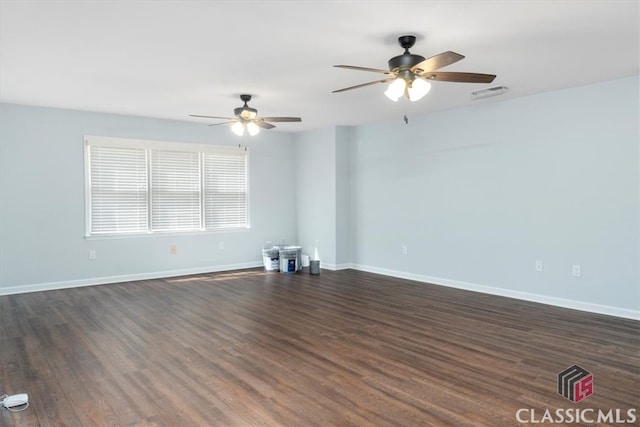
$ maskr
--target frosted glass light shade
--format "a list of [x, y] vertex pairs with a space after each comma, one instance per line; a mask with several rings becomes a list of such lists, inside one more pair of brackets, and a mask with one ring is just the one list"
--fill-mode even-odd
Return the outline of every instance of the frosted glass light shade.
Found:
[[257, 124], [253, 122], [248, 122], [250, 123], [247, 123], [246, 127], [248, 131], [251, 136], [254, 136], [260, 132], [260, 129], [258, 125], [257, 127]]
[[245, 129], [245, 127], [242, 122], [238, 121], [231, 126], [231, 130], [237, 135], [239, 136], [243, 136]]
[[406, 81], [402, 78], [396, 78], [389, 86], [387, 90], [384, 93], [388, 98], [395, 102], [397, 102], [399, 98], [403, 95], [406, 87]]
[[416, 77], [407, 89], [409, 100], [413, 102], [418, 100], [425, 96], [431, 89], [431, 84], [423, 79]]

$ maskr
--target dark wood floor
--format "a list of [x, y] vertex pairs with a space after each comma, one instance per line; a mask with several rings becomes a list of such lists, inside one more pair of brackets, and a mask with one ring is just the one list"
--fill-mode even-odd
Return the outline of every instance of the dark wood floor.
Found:
[[[621, 409], [637, 408], [640, 401], [640, 322], [558, 308], [419, 283], [350, 270], [333, 272], [323, 270], [322, 275], [265, 273], [258, 269], [160, 280], [154, 280], [0, 297], [0, 393], [29, 392], [31, 405], [26, 411], [14, 414], [0, 408], [1, 426], [333, 426], [393, 426], [516, 426], [516, 410], [529, 407], [542, 416], [545, 409], [568, 408]], [[594, 394], [576, 405], [557, 393], [557, 374], [576, 363], [594, 375]]]

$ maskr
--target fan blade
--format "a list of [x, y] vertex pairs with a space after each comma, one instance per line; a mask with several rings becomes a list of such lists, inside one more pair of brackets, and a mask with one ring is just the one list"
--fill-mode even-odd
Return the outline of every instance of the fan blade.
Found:
[[190, 117], [203, 118], [221, 119], [226, 120], [233, 120], [233, 118], [225, 117], [212, 116], [200, 115], [189, 115]]
[[465, 56], [451, 51], [447, 51], [431, 57], [411, 67], [411, 71], [416, 72], [418, 70], [422, 70], [422, 72], [426, 72], [435, 70], [452, 64], [461, 60], [465, 58]]
[[496, 75], [488, 74], [471, 73], [461, 72], [439, 72], [435, 71], [421, 74], [421, 77], [427, 80], [431, 80], [452, 82], [473, 83], [491, 83], [495, 79]]
[[391, 81], [395, 79], [395, 77], [385, 79], [371, 82], [358, 85], [332, 91], [332, 93], [335, 93], [342, 92], [367, 86], [381, 83], [385, 83]]
[[269, 123], [265, 122], [263, 118], [256, 120], [253, 122], [258, 126], [265, 129], [270, 129], [275, 128], [275, 126]]
[[392, 72], [388, 70], [376, 69], [364, 67], [345, 65], [334, 65], [334, 67], [341, 68], [356, 70], [363, 71], [374, 72], [386, 74], [391, 74]]
[[232, 121], [227, 121], [219, 123], [210, 124], [207, 126], [213, 126], [224, 125], [228, 124], [233, 123], [236, 121], [234, 120], [230, 120]]
[[301, 118], [297, 117], [260, 117], [259, 119], [264, 121], [273, 122], [302, 122]]

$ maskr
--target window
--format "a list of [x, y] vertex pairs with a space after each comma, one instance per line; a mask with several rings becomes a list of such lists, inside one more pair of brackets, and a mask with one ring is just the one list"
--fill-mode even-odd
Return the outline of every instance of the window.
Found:
[[120, 148], [105, 146], [91, 147], [90, 166], [91, 197], [90, 201], [91, 221], [90, 234], [115, 233], [128, 233], [147, 232], [148, 213], [147, 161], [145, 150], [133, 148]]
[[151, 231], [160, 231], [196, 230], [201, 228], [201, 189], [200, 152], [190, 152], [151, 150]]
[[86, 224], [87, 236], [132, 234], [239, 229], [248, 227], [247, 152], [244, 148], [103, 137], [85, 136], [85, 160], [87, 205]]
[[204, 205], [206, 228], [212, 229], [241, 227], [248, 222], [246, 204], [246, 158], [224, 154], [204, 153], [204, 186], [205, 190]]

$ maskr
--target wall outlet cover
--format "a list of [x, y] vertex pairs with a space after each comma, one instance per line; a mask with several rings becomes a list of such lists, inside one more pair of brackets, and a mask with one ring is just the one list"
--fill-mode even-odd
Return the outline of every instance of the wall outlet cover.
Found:
[[579, 265], [573, 265], [572, 268], [572, 273], [573, 277], [581, 277], [581, 266]]

